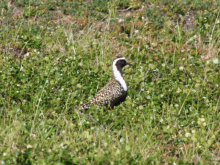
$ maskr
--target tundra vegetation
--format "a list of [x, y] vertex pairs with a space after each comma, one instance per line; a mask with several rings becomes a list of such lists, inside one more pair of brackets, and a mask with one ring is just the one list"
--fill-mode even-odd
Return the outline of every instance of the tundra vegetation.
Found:
[[[109, 0], [89, 0], [85, 1], [75, 0], [0, 0], [0, 131], [0, 164], [124, 164], [220, 164], [220, 158], [220, 32], [220, 2], [216, 0], [179, 0], [175, 1], [163, 0]], [[126, 101], [112, 110], [101, 108], [93, 107], [84, 113], [91, 115], [101, 126], [87, 117], [76, 112], [80, 104], [85, 103], [100, 89], [108, 82], [111, 76], [111, 67], [112, 59], [116, 56], [124, 56], [134, 66], [124, 68], [124, 77], [127, 83], [129, 92]]]

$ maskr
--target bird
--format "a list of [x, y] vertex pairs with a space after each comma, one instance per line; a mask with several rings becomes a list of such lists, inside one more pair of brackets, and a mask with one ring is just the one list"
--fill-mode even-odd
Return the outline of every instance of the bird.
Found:
[[117, 58], [113, 60], [112, 67], [112, 77], [108, 83], [100, 90], [96, 93], [94, 97], [87, 103], [80, 106], [80, 111], [87, 110], [93, 105], [101, 107], [102, 106], [106, 106], [110, 109], [113, 109], [115, 105], [116, 106], [125, 101], [126, 98], [128, 93], [128, 88], [126, 83], [123, 77], [122, 68], [126, 66], [127, 65], [133, 65], [129, 63], [128, 63], [124, 57], [117, 57]]

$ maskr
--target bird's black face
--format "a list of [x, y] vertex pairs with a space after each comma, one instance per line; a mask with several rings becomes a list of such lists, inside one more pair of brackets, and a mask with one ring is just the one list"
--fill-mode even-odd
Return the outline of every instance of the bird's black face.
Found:
[[118, 76], [121, 77], [122, 75], [122, 68], [127, 65], [131, 65], [131, 64], [127, 62], [125, 58], [121, 57], [123, 58], [118, 58], [113, 61], [113, 65], [112, 66], [113, 70], [113, 74], [116, 78]]
[[120, 59], [122, 60], [118, 60], [116, 64], [116, 66], [118, 66], [122, 68], [127, 65], [133, 65], [129, 63], [124, 59]]

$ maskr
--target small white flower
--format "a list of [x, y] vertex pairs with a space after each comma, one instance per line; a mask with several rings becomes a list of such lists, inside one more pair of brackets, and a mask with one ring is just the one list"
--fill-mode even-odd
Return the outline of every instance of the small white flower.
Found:
[[190, 90], [195, 93], [196, 93], [196, 90], [194, 89]]
[[136, 35], [139, 31], [140, 30], [135, 30], [134, 32]]
[[214, 64], [219, 64], [219, 62], [218, 58], [214, 58], [213, 61]]
[[158, 46], [157, 45], [157, 42], [153, 42], [151, 45], [154, 47]]
[[120, 23], [124, 22], [124, 19], [118, 19], [118, 23]]
[[185, 68], [182, 66], [178, 68], [180, 69], [178, 70], [182, 70], [181, 71]]
[[0, 164], [3, 165], [6, 163], [2, 160], [1, 162], [0, 160]]
[[28, 52], [24, 55], [27, 57], [31, 54]]
[[176, 107], [179, 107], [179, 105], [177, 104], [173, 105]]
[[124, 141], [123, 137], [122, 139], [121, 137], [120, 142], [123, 143]]
[[27, 149], [32, 148], [32, 145], [28, 144], [27, 147]]
[[108, 145], [108, 143], [104, 142], [103, 144], [106, 148]]
[[22, 110], [19, 108], [17, 108], [17, 112], [20, 112]]
[[205, 118], [200, 118], [200, 121], [204, 122], [205, 120]]
[[185, 137], [190, 137], [191, 135], [191, 133], [187, 132], [185, 135]]

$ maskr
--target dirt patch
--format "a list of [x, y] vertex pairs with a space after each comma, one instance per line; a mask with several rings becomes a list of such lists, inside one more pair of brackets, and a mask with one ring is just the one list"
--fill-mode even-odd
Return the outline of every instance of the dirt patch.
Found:
[[189, 10], [191, 11], [188, 11], [184, 17], [183, 26], [183, 30], [185, 31], [189, 31], [193, 29], [195, 22], [195, 18], [193, 10]]

